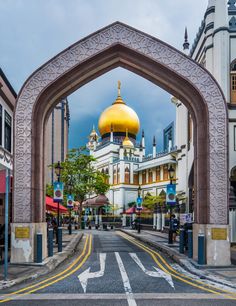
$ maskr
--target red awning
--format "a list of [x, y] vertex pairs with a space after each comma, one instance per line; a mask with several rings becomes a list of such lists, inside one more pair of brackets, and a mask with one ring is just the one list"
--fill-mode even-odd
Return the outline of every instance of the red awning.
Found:
[[[57, 212], [58, 207], [58, 203], [53, 202], [53, 199], [51, 197], [47, 196], [46, 197], [46, 210], [48, 210], [53, 212]], [[67, 208], [60, 204], [59, 205], [59, 209], [60, 213], [66, 213], [68, 212]]]

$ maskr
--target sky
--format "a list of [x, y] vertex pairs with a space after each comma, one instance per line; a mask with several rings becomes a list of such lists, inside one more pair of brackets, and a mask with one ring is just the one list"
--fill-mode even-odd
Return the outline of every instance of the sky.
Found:
[[[115, 21], [120, 21], [156, 37], [182, 51], [183, 38], [185, 26], [187, 25], [190, 45], [194, 39], [204, 15], [208, 1], [204, 0], [118, 0], [0, 0], [0, 34], [1, 38], [0, 57], [0, 65], [17, 93], [28, 76], [52, 57], [80, 39]], [[69, 96], [71, 118], [70, 122], [69, 147], [77, 147], [88, 141], [87, 137], [93, 125], [97, 126], [98, 119], [102, 111], [113, 103], [117, 95], [117, 81], [121, 80], [121, 94], [126, 103], [136, 111], [141, 123], [141, 129], [145, 130], [146, 144], [150, 153], [153, 135], [157, 138], [158, 151], [162, 151], [162, 130], [175, 119], [175, 108], [170, 101], [170, 94], [148, 81], [122, 68], [117, 68], [90, 82]]]

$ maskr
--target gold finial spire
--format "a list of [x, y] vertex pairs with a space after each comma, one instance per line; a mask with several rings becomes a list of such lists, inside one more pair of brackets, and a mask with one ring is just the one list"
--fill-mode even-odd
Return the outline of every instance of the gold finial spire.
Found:
[[118, 96], [120, 96], [120, 93], [121, 83], [118, 79]]
[[118, 95], [116, 101], [112, 104], [124, 104], [126, 103], [122, 100], [121, 96], [121, 92], [120, 90], [121, 86], [121, 83], [122, 82], [118, 81]]
[[126, 136], [128, 139], [128, 128], [126, 128]]

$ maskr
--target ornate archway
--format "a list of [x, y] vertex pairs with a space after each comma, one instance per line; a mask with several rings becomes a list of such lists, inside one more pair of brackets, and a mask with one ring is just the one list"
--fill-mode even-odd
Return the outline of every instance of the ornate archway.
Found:
[[[81, 40], [68, 48], [53, 58], [33, 73], [24, 84], [18, 96], [15, 114], [15, 150], [14, 173], [14, 206], [12, 240], [13, 251], [12, 262], [33, 261], [33, 240], [34, 232], [39, 229], [45, 233], [44, 212], [44, 184], [43, 180], [44, 146], [44, 128], [51, 109], [61, 98], [66, 96], [91, 80], [116, 67], [120, 66], [130, 70], [140, 75], [165, 89], [184, 103], [190, 111], [194, 122], [195, 162], [195, 197], [196, 205], [195, 214], [198, 228], [206, 229], [208, 225], [213, 226], [227, 227], [228, 221], [228, 195], [227, 158], [227, 108], [222, 92], [213, 77], [202, 67], [179, 51], [159, 40], [124, 24], [116, 22]], [[26, 258], [21, 245], [14, 235], [14, 227], [26, 224], [31, 224], [31, 235], [29, 239], [30, 255]], [[17, 257], [21, 252], [22, 256]]]

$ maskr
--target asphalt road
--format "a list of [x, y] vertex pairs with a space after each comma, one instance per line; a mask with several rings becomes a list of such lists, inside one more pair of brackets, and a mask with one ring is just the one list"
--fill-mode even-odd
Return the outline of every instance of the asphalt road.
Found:
[[[139, 245], [138, 241], [126, 235], [121, 236], [119, 232], [109, 231], [87, 231], [83, 243], [75, 256], [61, 267], [45, 277], [37, 279], [33, 284], [29, 283], [18, 285], [4, 292], [2, 305], [26, 306], [51, 305], [63, 306], [84, 305], [110, 305], [114, 306], [119, 305], [127, 305], [131, 306], [142, 305], [189, 305], [193, 306], [198, 305], [236, 305], [236, 289], [233, 297], [229, 292], [230, 288], [223, 288], [227, 292], [222, 292], [213, 284], [195, 278], [193, 279], [186, 272], [176, 273], [173, 269], [173, 262], [164, 256], [160, 257], [153, 253], [152, 249], [144, 245]], [[22, 291], [11, 295], [6, 295], [17, 291]]]

